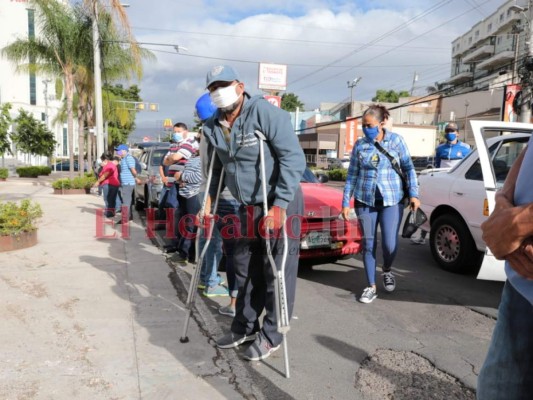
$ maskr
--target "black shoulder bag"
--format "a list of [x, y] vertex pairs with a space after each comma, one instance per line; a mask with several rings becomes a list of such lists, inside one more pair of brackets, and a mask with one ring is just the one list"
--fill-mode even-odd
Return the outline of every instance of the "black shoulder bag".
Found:
[[409, 197], [409, 192], [408, 187], [407, 180], [396, 159], [391, 155], [376, 141], [373, 142], [378, 151], [382, 153], [390, 162], [395, 172], [400, 176], [402, 183], [402, 187], [404, 195], [401, 201], [404, 205], [404, 208], [408, 206], [410, 198]]

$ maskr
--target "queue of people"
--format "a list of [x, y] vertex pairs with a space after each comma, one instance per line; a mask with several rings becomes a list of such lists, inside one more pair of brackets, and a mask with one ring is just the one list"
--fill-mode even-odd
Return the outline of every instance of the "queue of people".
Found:
[[[202, 124], [200, 135], [190, 135], [185, 124], [179, 123], [174, 126], [173, 145], [161, 161], [160, 175], [167, 188], [166, 194], [175, 204], [175, 221], [178, 228], [175, 235], [176, 253], [170, 260], [181, 266], [196, 260], [194, 237], [198, 234], [200, 251], [209, 245], [201, 267], [199, 288], [205, 296], [230, 296], [230, 304], [219, 309], [220, 313], [233, 318], [230, 331], [215, 340], [218, 348], [227, 349], [249, 344], [242, 356], [248, 360], [264, 360], [280, 347], [282, 341], [276, 309], [275, 278], [267, 252], [266, 239], [270, 244], [275, 265], [278, 269], [284, 262], [286, 297], [289, 319], [294, 307], [300, 243], [299, 226], [290, 226], [294, 235], [283, 242], [281, 232], [287, 218], [304, 215], [303, 198], [299, 182], [305, 168], [305, 158], [286, 112], [272, 105], [261, 96], [250, 96], [235, 70], [226, 64], [211, 68], [206, 77], [206, 92], [196, 102], [196, 112]], [[527, 398], [531, 393], [531, 382], [522, 380], [524, 370], [529, 375], [532, 344], [531, 335], [532, 272], [533, 248], [531, 217], [531, 185], [527, 185], [527, 172], [533, 164], [533, 152], [530, 145], [518, 159], [496, 200], [496, 210], [482, 226], [483, 236], [497, 258], [505, 259], [508, 278], [504, 291], [497, 324], [487, 358], [479, 377], [478, 399]], [[367, 286], [357, 298], [362, 304], [369, 304], [378, 297], [377, 270], [377, 244], [378, 226], [381, 233], [383, 290], [393, 292], [397, 286], [393, 265], [398, 249], [398, 234], [405, 206], [414, 211], [420, 206], [416, 173], [406, 144], [402, 137], [388, 129], [389, 111], [381, 105], [370, 105], [362, 115], [363, 136], [353, 146], [343, 195], [341, 217], [347, 220], [353, 217], [350, 205], [353, 200], [363, 234], [362, 254]], [[107, 217], [114, 217], [118, 199], [122, 200], [122, 222], [131, 217], [131, 194], [137, 179], [135, 165], [125, 144], [116, 148], [117, 156], [104, 155], [97, 184], [103, 189]], [[472, 150], [460, 141], [457, 125], [451, 121], [445, 128], [446, 142], [436, 148], [436, 167], [451, 168]], [[228, 224], [227, 216], [237, 216], [237, 239], [222, 235]], [[223, 253], [226, 259], [227, 286], [217, 271]], [[211, 240], [207, 243], [206, 234], [210, 220], [214, 221]], [[186, 215], [198, 215], [197, 220], [182, 224]], [[259, 171], [264, 162], [265, 181]], [[425, 242], [425, 232], [417, 242]], [[260, 155], [263, 139], [265, 152]], [[208, 186], [207, 176], [212, 176]]]

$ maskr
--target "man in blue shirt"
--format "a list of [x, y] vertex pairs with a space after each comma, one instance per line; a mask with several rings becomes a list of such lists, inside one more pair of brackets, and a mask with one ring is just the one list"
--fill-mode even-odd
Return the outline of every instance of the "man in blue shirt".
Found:
[[131, 205], [132, 205], [133, 194], [136, 183], [140, 183], [137, 177], [137, 172], [135, 166], [135, 160], [132, 155], [129, 154], [129, 146], [122, 144], [115, 148], [117, 154], [121, 159], [120, 164], [120, 176], [121, 188], [120, 188], [122, 200], [122, 216], [120, 220], [116, 222], [118, 224], [129, 221], [133, 219], [132, 209]]
[[497, 259], [506, 259], [505, 266], [507, 280], [502, 295], [497, 322], [487, 356], [478, 379], [477, 400], [516, 399], [532, 399], [533, 391], [533, 188], [531, 176], [533, 169], [533, 136], [527, 147], [516, 160], [508, 175], [503, 187], [496, 195], [495, 209], [488, 219], [481, 225], [484, 240]]
[[438, 146], [436, 150], [435, 166], [438, 168], [451, 168], [470, 153], [471, 149], [469, 145], [459, 141], [458, 136], [459, 132], [456, 123], [450, 122], [445, 127], [445, 134], [446, 142]]

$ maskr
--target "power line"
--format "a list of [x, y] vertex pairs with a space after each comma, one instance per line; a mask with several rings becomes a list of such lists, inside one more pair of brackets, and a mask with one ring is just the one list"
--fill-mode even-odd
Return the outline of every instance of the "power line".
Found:
[[424, 17], [429, 14], [437, 10], [447, 4], [453, 0], [442, 0], [441, 2], [433, 6], [419, 14], [416, 15], [405, 22], [388, 31], [382, 35], [368, 43], [361, 46], [341, 57], [336, 59], [324, 66], [289, 83], [289, 85], [293, 84], [314, 75], [332, 65], [337, 63], [342, 60], [355, 54], [360, 51], [365, 49], [372, 45], [379, 42], [384, 39], [404, 29], [419, 19]]
[[[171, 54], [188, 57], [209, 59], [213, 59], [225, 61], [239, 62], [244, 63], [253, 63], [258, 64], [262, 61], [258, 60], [252, 60], [234, 59], [219, 57], [208, 56], [186, 53], [179, 53], [168, 51], [154, 49], [143, 47], [144, 48], [151, 51], [160, 53]], [[431, 66], [437, 66], [443, 64], [408, 64], [406, 65], [376, 65], [364, 67], [365, 68], [387, 68], [408, 67]], [[319, 67], [323, 65], [315, 64], [294, 64], [282, 62], [282, 64], [294, 67]], [[167, 46], [174, 47], [178, 45], [156, 43], [138, 42], [136, 43], [142, 45], [148, 45]], [[334, 68], [350, 68], [353, 66], [334, 66]]]
[[[297, 39], [279, 38], [255, 36], [214, 33], [205, 32], [189, 31], [170, 29], [157, 28], [139, 27], [131, 27], [135, 29], [179, 33], [205, 36], [226, 37], [233, 38], [259, 40], [294, 43], [300, 45], [303, 43], [317, 45], [327, 45], [352, 47], [365, 45], [352, 42], [324, 41]], [[443, 47], [442, 48], [426, 46], [413, 46], [408, 49], [417, 50], [443, 50], [448, 49]], [[388, 47], [386, 48], [396, 47], [393, 45], [384, 45], [386, 44], [378, 45], [376, 43], [375, 47]], [[348, 31], [352, 33], [357, 33], [354, 31]]]
[[[423, 36], [428, 34], [452, 21], [465, 15], [473, 10], [471, 7], [470, 9], [460, 14], [449, 19], [437, 26], [423, 33], [418, 35], [411, 39], [397, 46], [397, 47], [401, 47]], [[322, 78], [319, 82], [311, 84], [299, 89], [300, 91], [323, 83], [326, 81], [333, 79], [349, 71], [344, 71], [323, 79]], [[391, 49], [361, 63], [353, 68], [357, 68], [369, 62], [389, 53], [395, 49]], [[307, 75], [302, 78], [297, 79], [295, 82], [303, 79], [310, 75]], [[320, 70], [325, 69], [324, 67]], [[480, 7], [479, 5], [475, 7]]]

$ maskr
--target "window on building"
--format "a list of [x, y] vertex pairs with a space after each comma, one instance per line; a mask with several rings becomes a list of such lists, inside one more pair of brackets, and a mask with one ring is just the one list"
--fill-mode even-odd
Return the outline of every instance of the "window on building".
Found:
[[501, 42], [502, 37], [500, 36], [498, 36], [497, 40], [497, 44], [500, 44]]
[[468, 42], [468, 44], [471, 44], [472, 42], [472, 37], [469, 37]]
[[508, 17], [512, 14], [512, 10], [509, 8], [507, 11], [507, 17]]
[[[36, 77], [34, 72], [30, 72], [29, 77], [29, 96], [31, 105], [36, 105], [37, 101], [36, 96]], [[30, 40], [35, 38], [35, 11], [31, 9], [28, 9], [28, 37]], [[34, 57], [30, 57], [29, 62], [30, 64], [35, 62]]]
[[478, 29], [475, 33], [475, 38], [477, 39], [479, 36], [479, 31]]
[[487, 26], [487, 33], [490, 33], [492, 30], [492, 23], [489, 23]]
[[504, 13], [501, 13], [499, 17], [499, 20], [501, 23], [504, 19]]

